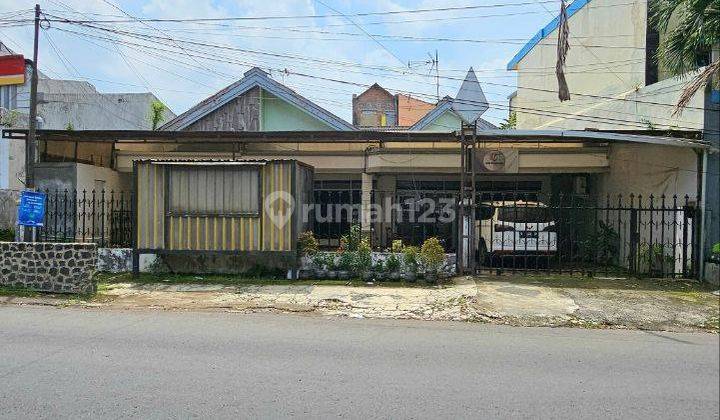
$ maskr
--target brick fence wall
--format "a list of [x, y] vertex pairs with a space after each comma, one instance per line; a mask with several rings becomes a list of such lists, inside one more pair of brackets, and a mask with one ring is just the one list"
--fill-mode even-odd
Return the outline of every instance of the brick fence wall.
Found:
[[0, 286], [29, 289], [39, 291], [62, 293], [90, 293], [96, 290], [95, 274], [97, 261], [97, 250], [95, 244], [73, 243], [26, 243], [0, 242]]

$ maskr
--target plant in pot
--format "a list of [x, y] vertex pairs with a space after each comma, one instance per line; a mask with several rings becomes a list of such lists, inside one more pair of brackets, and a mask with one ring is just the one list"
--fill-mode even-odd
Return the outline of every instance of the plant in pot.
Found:
[[372, 253], [370, 245], [368, 239], [362, 239], [359, 244], [354, 263], [354, 271], [359, 277], [364, 279], [367, 277], [367, 273], [369, 273], [372, 266]]
[[398, 239], [397, 240], [393, 240], [391, 246], [391, 252], [394, 253], [402, 253], [403, 249], [403, 245], [402, 240]]
[[403, 276], [406, 281], [413, 282], [416, 280], [418, 272], [419, 262], [419, 248], [415, 246], [408, 246], [403, 248], [403, 266], [404, 264]]
[[391, 280], [398, 280], [400, 276], [400, 270], [401, 264], [399, 259], [396, 254], [392, 253], [387, 257], [385, 264], [386, 271], [388, 275]]
[[345, 250], [339, 254], [338, 261], [338, 278], [346, 280], [349, 279], [354, 266], [357, 252]]
[[423, 244], [420, 251], [420, 259], [425, 269], [425, 279], [429, 282], [435, 282], [437, 279], [438, 273], [445, 259], [445, 251], [437, 237], [430, 237]]
[[383, 280], [385, 276], [385, 264], [383, 260], [379, 259], [372, 265], [372, 267], [370, 273], [370, 278], [373, 278], [379, 280]]
[[318, 242], [312, 231], [307, 231], [300, 234], [298, 237], [297, 243], [298, 255], [300, 259], [300, 267], [304, 267], [299, 272], [299, 276], [302, 278], [310, 278], [317, 274], [315, 269], [316, 265], [314, 259], [318, 252]]
[[312, 260], [312, 264], [315, 270], [315, 274], [320, 278], [327, 278], [328, 274], [328, 260], [329, 262], [328, 254], [324, 253], [317, 253]]

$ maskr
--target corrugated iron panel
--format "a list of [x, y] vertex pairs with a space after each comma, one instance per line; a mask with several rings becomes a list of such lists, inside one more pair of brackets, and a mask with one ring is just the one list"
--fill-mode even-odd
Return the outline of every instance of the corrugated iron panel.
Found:
[[249, 251], [258, 250], [260, 245], [260, 217], [224, 217], [202, 216], [168, 216], [168, 250], [199, 250], [232, 251]]
[[[294, 166], [293, 161], [277, 161], [263, 167], [262, 197], [266, 200], [263, 204], [263, 250], [276, 251], [292, 250], [292, 238], [293, 224], [291, 218], [283, 217], [290, 209], [291, 204], [280, 197], [292, 197], [293, 190], [292, 177]], [[272, 197], [272, 193], [276, 193], [276, 200], [267, 200]], [[286, 193], [281, 195], [277, 193]]]
[[138, 164], [137, 168], [138, 174], [137, 209], [138, 213], [137, 224], [137, 236], [138, 248], [145, 249], [160, 249], [164, 247], [164, 241], [165, 233], [164, 229], [165, 201], [165, 169], [156, 165], [148, 164]]

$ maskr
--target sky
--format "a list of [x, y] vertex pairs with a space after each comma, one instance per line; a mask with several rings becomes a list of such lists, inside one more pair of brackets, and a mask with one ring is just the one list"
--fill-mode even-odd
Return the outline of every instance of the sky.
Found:
[[[87, 80], [102, 92], [152, 92], [178, 114], [238, 79], [253, 65], [269, 71], [272, 77], [346, 120], [351, 121], [351, 97], [376, 82], [394, 93], [403, 92], [433, 103], [436, 99], [435, 69], [426, 63], [438, 50], [440, 75], [440, 96], [455, 96], [468, 69], [473, 66], [491, 106], [483, 117], [497, 124], [507, 117], [507, 96], [515, 90], [516, 74], [505, 70], [506, 64], [530, 37], [553, 18], [549, 10], [557, 9], [557, 1], [543, 0], [428, 0], [414, 1], [392, 0], [129, 0], [41, 0], [39, 4], [50, 20], [42, 25], [39, 62], [41, 71], [53, 78]], [[10, 48], [29, 57], [32, 53], [32, 9], [36, 1], [0, 0], [0, 40]], [[233, 20], [182, 22], [137, 22], [136, 17], [160, 19], [237, 18]], [[466, 7], [474, 9], [406, 13], [411, 10]], [[56, 21], [63, 19], [85, 22], [72, 24]]]

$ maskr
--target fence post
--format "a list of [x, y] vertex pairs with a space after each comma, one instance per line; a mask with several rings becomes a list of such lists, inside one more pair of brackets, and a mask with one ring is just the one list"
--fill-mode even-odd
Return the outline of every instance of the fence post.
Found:
[[638, 217], [637, 210], [634, 205], [634, 196], [631, 192], [630, 197], [630, 226], [629, 230], [630, 240], [629, 265], [630, 273], [637, 274], [638, 269], [637, 265], [638, 245], [639, 236]]

